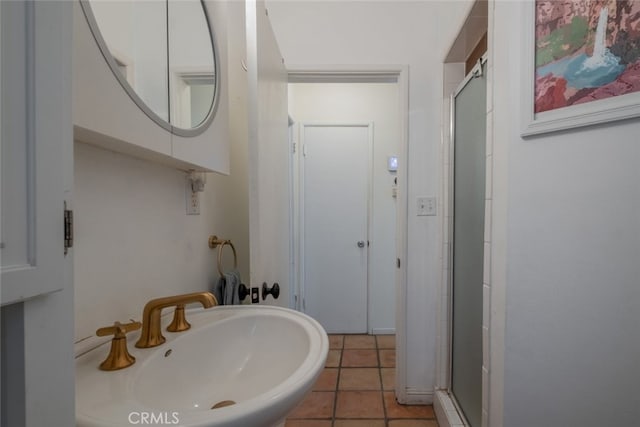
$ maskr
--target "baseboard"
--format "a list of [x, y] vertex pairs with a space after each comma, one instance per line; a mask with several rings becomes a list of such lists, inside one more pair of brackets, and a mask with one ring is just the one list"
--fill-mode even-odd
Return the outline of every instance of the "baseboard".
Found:
[[395, 328], [374, 328], [371, 330], [371, 334], [376, 335], [393, 335], [396, 333]]
[[440, 427], [465, 427], [465, 425], [458, 413], [455, 406], [448, 393], [442, 389], [435, 392], [434, 406], [434, 410], [438, 423]]
[[433, 404], [434, 398], [434, 394], [432, 390], [429, 391], [409, 388], [407, 388], [404, 394], [398, 397], [398, 402], [402, 404], [413, 405], [429, 405]]

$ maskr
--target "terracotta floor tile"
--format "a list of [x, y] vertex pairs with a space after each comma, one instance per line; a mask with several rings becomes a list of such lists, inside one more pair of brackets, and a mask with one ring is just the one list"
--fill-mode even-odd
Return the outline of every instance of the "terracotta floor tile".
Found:
[[385, 427], [385, 421], [382, 419], [373, 420], [371, 419], [367, 419], [363, 420], [335, 420], [333, 427]]
[[382, 383], [383, 389], [387, 391], [390, 390], [395, 390], [395, 378], [396, 374], [395, 372], [395, 368], [380, 368], [381, 373]]
[[377, 343], [377, 347], [380, 349], [394, 349], [396, 348], [395, 339], [395, 335], [377, 335], [376, 338]]
[[314, 386], [313, 391], [335, 391], [337, 387], [338, 374], [339, 368], [325, 368], [319, 377]]
[[379, 369], [377, 368], [344, 368], [340, 370], [339, 390], [381, 390], [381, 383]]
[[435, 417], [432, 405], [401, 405], [397, 403], [394, 392], [383, 392], [386, 411], [386, 416], [390, 419], [400, 418], [411, 419], [423, 418], [428, 419], [434, 419]]
[[375, 391], [339, 391], [337, 397], [335, 417], [338, 418], [368, 418], [366, 419], [384, 418], [384, 414], [382, 398], [382, 393]]
[[340, 362], [342, 351], [343, 350], [337, 349], [332, 349], [328, 351], [327, 359], [325, 365], [325, 367], [338, 367], [340, 366]]
[[344, 342], [344, 348], [355, 349], [376, 349], [376, 343], [375, 336], [371, 335], [345, 335]]
[[383, 367], [395, 367], [395, 350], [385, 349], [381, 349], [383, 350], [379, 350], [380, 360], [380, 366]]
[[362, 349], [344, 349], [342, 357], [342, 367], [378, 367], [378, 359], [377, 355], [376, 350]]
[[331, 334], [333, 335], [329, 335], [329, 348], [332, 349], [339, 349], [343, 348], [344, 336], [345, 335], [337, 335]]
[[313, 390], [286, 420], [285, 427], [439, 427], [432, 406], [422, 405], [399, 405], [395, 399], [395, 335], [351, 335], [329, 334], [330, 348], [324, 370], [316, 382]]
[[436, 420], [393, 420], [389, 422], [389, 427], [439, 427]]
[[286, 420], [285, 427], [332, 427], [332, 420]]
[[328, 419], [332, 418], [333, 414], [335, 396], [335, 392], [328, 392], [312, 391], [288, 417], [290, 419]]

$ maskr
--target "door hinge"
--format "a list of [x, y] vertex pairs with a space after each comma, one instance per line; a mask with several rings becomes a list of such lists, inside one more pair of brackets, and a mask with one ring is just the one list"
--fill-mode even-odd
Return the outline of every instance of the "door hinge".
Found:
[[69, 248], [73, 247], [73, 211], [68, 209], [67, 208], [67, 204], [65, 200], [64, 205], [64, 254], [67, 255]]

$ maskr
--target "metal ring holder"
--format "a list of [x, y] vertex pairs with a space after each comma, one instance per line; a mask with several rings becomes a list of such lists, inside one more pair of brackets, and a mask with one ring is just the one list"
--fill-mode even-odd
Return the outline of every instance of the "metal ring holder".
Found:
[[233, 252], [234, 262], [234, 269], [237, 269], [237, 255], [236, 250], [233, 244], [230, 240], [226, 240], [220, 239], [217, 236], [213, 235], [209, 237], [209, 248], [213, 249], [220, 246], [218, 253], [217, 264], [218, 271], [221, 276], [223, 275], [222, 262], [222, 254], [224, 246], [226, 245], [230, 246]]

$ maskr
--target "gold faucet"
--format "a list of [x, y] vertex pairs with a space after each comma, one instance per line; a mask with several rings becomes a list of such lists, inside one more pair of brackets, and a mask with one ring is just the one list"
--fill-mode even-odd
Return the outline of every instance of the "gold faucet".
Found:
[[113, 326], [100, 328], [96, 332], [96, 336], [103, 336], [114, 335], [111, 345], [111, 348], [108, 356], [100, 365], [101, 370], [109, 371], [121, 369], [125, 368], [135, 363], [135, 357], [129, 354], [127, 347], [126, 333], [140, 329], [141, 325], [140, 322], [133, 321], [125, 325], [119, 322], [115, 322]]
[[142, 328], [141, 335], [135, 346], [139, 348], [148, 348], [157, 346], [165, 342], [165, 338], [162, 334], [160, 317], [162, 308], [175, 306], [174, 318], [167, 330], [171, 332], [179, 332], [189, 329], [190, 325], [186, 320], [184, 313], [184, 308], [185, 304], [194, 303], [198, 302], [205, 308], [209, 308], [218, 304], [214, 295], [208, 292], [198, 292], [188, 294], [159, 298], [151, 300], [146, 304], [143, 311]]

